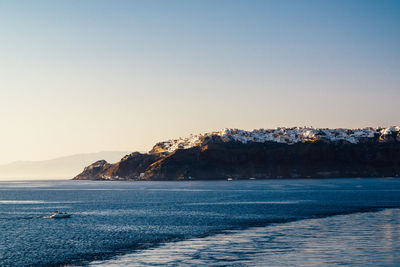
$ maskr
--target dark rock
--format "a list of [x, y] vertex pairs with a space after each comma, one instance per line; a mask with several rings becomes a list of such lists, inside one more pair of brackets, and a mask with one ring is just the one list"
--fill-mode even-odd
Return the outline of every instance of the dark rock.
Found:
[[109, 169], [109, 168], [113, 165], [106, 162], [108, 161], [103, 160], [99, 160], [92, 164], [87, 167], [84, 168], [83, 172], [78, 175], [73, 179], [78, 180], [94, 180], [103, 179], [102, 176], [105, 171]]
[[239, 179], [252, 177], [257, 178], [288, 178], [309, 177], [313, 178], [326, 177], [394, 177], [400, 175], [400, 142], [397, 142], [397, 132], [396, 135], [378, 139], [370, 138], [355, 144], [344, 142], [330, 142], [320, 141], [290, 144], [271, 142], [258, 143], [250, 142], [245, 144], [240, 142], [223, 142], [219, 136], [205, 138], [201, 144], [187, 149], [178, 149], [168, 154], [158, 143], [149, 154], [133, 153], [125, 157], [119, 162], [111, 165], [103, 161], [99, 161], [89, 166], [74, 179], [93, 179], [100, 180], [109, 179], [132, 180], [145, 180], [222, 179], [232, 178]]

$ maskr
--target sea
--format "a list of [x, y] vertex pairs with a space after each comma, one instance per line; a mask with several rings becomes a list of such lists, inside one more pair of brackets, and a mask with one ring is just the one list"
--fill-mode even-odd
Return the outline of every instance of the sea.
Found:
[[[0, 266], [400, 266], [400, 179], [392, 178], [293, 179], [218, 181], [133, 181], [26, 181], [0, 182]], [[63, 219], [52, 219], [46, 218], [55, 211], [67, 212], [73, 216]]]

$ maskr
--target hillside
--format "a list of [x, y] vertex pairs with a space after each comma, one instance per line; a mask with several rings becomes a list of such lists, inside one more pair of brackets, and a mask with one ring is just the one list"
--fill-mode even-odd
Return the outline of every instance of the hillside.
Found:
[[85, 168], [81, 174], [77, 175], [74, 179], [110, 180], [177, 180], [206, 179], [243, 179], [251, 177], [258, 178], [329, 177], [391, 177], [400, 175], [400, 127], [352, 129], [317, 129], [305, 128], [281, 128], [269, 130], [264, 129], [249, 131], [234, 129], [224, 129], [217, 132], [195, 135], [188, 137], [157, 143], [150, 152], [144, 154], [136, 152], [126, 156], [115, 164], [99, 161]]
[[0, 179], [31, 179], [68, 178], [74, 177], [84, 167], [95, 161], [102, 159], [105, 159], [110, 162], [117, 162], [125, 155], [129, 153], [125, 151], [104, 151], [104, 152], [81, 154], [68, 156], [42, 161], [19, 161], [7, 164], [0, 165]]

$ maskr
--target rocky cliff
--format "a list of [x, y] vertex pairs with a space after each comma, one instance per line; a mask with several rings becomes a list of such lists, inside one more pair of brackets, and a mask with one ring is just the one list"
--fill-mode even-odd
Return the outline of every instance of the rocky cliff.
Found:
[[305, 128], [281, 128], [270, 130], [262, 130], [247, 131], [235, 129], [225, 129], [221, 131], [203, 134], [157, 143], [149, 153], [144, 154], [136, 152], [126, 156], [113, 165], [103, 161], [99, 161], [85, 168], [83, 172], [74, 178], [81, 180], [89, 179], [94, 180], [173, 180], [214, 179], [274, 178], [319, 177], [395, 177], [400, 176], [400, 127], [352, 129], [317, 129]]

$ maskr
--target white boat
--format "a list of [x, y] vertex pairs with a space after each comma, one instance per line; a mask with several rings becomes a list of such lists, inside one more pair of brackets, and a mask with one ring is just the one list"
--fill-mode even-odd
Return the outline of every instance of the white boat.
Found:
[[71, 217], [71, 214], [69, 214], [65, 212], [57, 212], [59, 211], [54, 212], [51, 216], [48, 217], [52, 219], [67, 218]]

